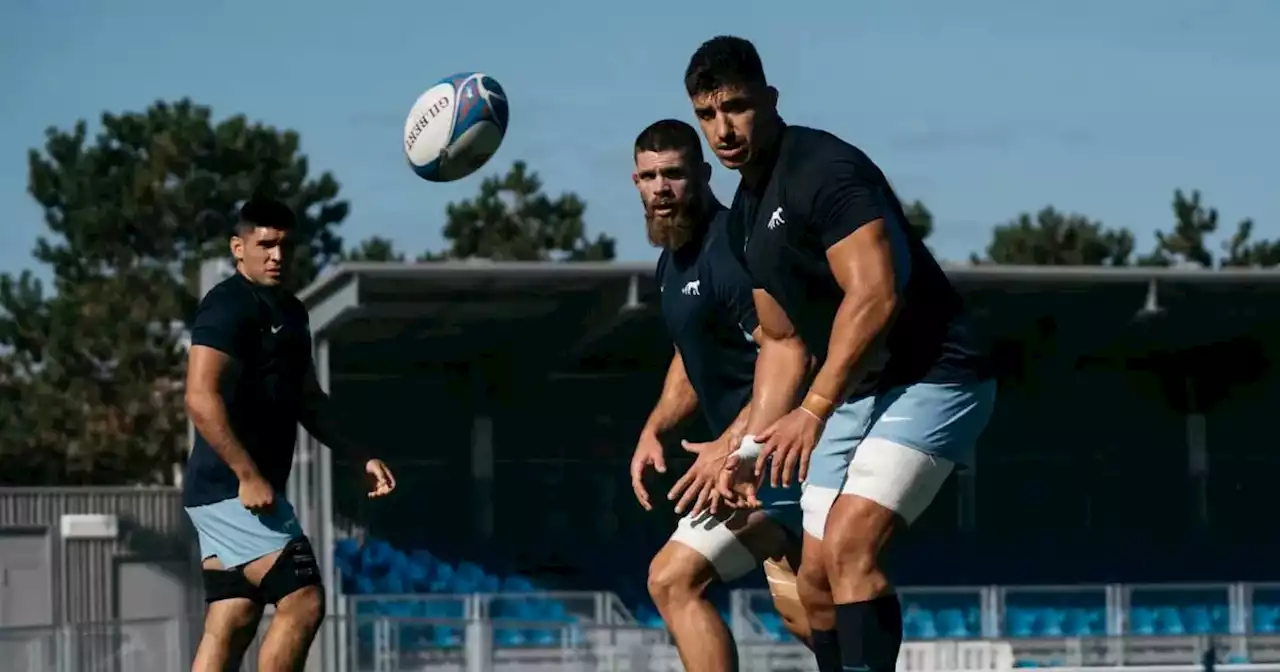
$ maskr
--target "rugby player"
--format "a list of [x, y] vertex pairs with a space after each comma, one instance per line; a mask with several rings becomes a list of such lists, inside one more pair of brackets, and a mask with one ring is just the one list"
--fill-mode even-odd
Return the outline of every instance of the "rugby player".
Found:
[[292, 464], [298, 423], [341, 456], [358, 462], [375, 481], [370, 497], [383, 497], [395, 488], [394, 476], [382, 461], [363, 457], [352, 442], [336, 429], [330, 399], [318, 384], [313, 366], [308, 314], [301, 302], [279, 285], [289, 262], [288, 248], [296, 217], [286, 205], [272, 200], [251, 200], [243, 206], [229, 241], [237, 272], [210, 290], [200, 304], [191, 332], [185, 402], [196, 431], [194, 446], [185, 469], [183, 505], [199, 536], [207, 610], [203, 636], [192, 666], [193, 672], [216, 672], [239, 668], [242, 656], [255, 635], [265, 604], [275, 604], [275, 612], [261, 646], [257, 669], [268, 672], [300, 669], [324, 615], [322, 582], [315, 554], [284, 494]]
[[[663, 389], [640, 437], [631, 465], [632, 486], [642, 507], [652, 511], [652, 503], [642, 479], [648, 465], [665, 472], [661, 437], [700, 409], [710, 428], [722, 438], [705, 444], [683, 444], [698, 455], [694, 465], [668, 494], [681, 514], [693, 504], [670, 539], [651, 562], [648, 584], [650, 594], [674, 637], [684, 668], [696, 672], [717, 672], [737, 669], [736, 650], [731, 633], [704, 593], [711, 581], [733, 581], [763, 564], [774, 599], [788, 629], [807, 643], [807, 628], [795, 589], [793, 567], [799, 556], [799, 490], [762, 489], [763, 508], [751, 511], [717, 507], [716, 482], [722, 465], [735, 442], [730, 437], [742, 430], [743, 411], [751, 395], [757, 348], [752, 339], [760, 334], [748, 278], [728, 247], [724, 233], [724, 209], [715, 198], [709, 183], [711, 166], [704, 162], [698, 132], [686, 122], [670, 119], [655, 122], [641, 132], [634, 143], [634, 182], [641, 194], [649, 240], [663, 250], [656, 269], [664, 323], [675, 346]], [[778, 415], [790, 408], [786, 400], [772, 400]]]
[[[967, 464], [993, 409], [997, 389], [986, 356], [975, 343], [962, 301], [925, 245], [911, 231], [900, 203], [878, 166], [859, 149], [824, 131], [786, 124], [777, 111], [778, 91], [768, 84], [756, 49], [747, 39], [719, 36], [701, 44], [688, 63], [684, 81], [704, 136], [723, 165], [739, 172], [741, 178], [729, 215], [730, 239], [754, 282], [754, 301], [761, 326], [757, 379], [779, 374], [779, 384], [792, 384], [794, 408], [781, 417], [752, 405], [740, 453], [727, 460], [722, 485], [742, 473], [741, 462], [754, 460], [754, 476], [768, 474], [771, 484], [786, 486], [797, 469], [805, 484], [802, 496], [804, 543], [798, 581], [801, 600], [809, 605], [835, 600], [835, 619], [808, 612], [816, 654], [821, 659], [839, 658], [844, 670], [893, 671], [902, 638], [902, 608], [881, 566], [881, 551], [894, 532], [915, 521], [956, 466]], [[766, 360], [766, 343], [798, 339], [818, 361], [818, 370], [805, 389]]]

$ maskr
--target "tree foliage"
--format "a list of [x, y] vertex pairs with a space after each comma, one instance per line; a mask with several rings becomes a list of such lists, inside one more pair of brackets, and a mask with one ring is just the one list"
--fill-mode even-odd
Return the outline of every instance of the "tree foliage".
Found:
[[1218, 231], [1219, 217], [1216, 209], [1205, 206], [1198, 191], [1187, 194], [1180, 189], [1175, 191], [1172, 203], [1174, 222], [1172, 228], [1155, 233], [1156, 245], [1149, 253], [1135, 256], [1135, 238], [1127, 229], [1111, 229], [1080, 214], [1065, 214], [1048, 206], [1034, 215], [1025, 212], [1010, 222], [995, 226], [984, 256], [971, 255], [972, 262], [998, 264], [1120, 266], [1133, 264], [1155, 266], [1196, 265], [1208, 268], [1233, 267], [1269, 267], [1280, 264], [1280, 241], [1254, 240], [1254, 221], [1246, 219], [1239, 222], [1234, 233], [1219, 244], [1221, 252], [1214, 254], [1210, 239]]
[[1100, 222], [1094, 221], [1082, 215], [1064, 213], [1047, 206], [1034, 215], [1023, 213], [1013, 220], [995, 227], [984, 257], [972, 256], [973, 263], [1029, 265], [1065, 265], [1120, 266], [1128, 264], [1134, 247], [1134, 239], [1131, 233], [1122, 229], [1108, 229]]
[[923, 240], [927, 239], [933, 231], [934, 226], [932, 213], [921, 200], [915, 200], [908, 203], [904, 201], [903, 206], [910, 228]]
[[329, 173], [312, 178], [297, 135], [236, 116], [215, 123], [209, 109], [184, 100], [173, 103], [157, 102], [142, 112], [102, 115], [100, 130], [92, 139], [83, 120], [69, 130], [49, 128], [43, 149], [29, 151], [29, 192], [43, 210], [49, 234], [39, 237], [33, 256], [52, 270], [54, 291], [48, 295], [30, 273], [0, 278], [0, 413], [5, 419], [0, 435], [0, 483], [129, 483], [165, 480], [186, 454], [186, 427], [182, 399], [184, 326], [194, 313], [200, 261], [228, 254], [227, 237], [239, 204], [255, 194], [283, 199], [299, 213], [299, 251], [290, 270], [294, 289], [305, 285], [340, 252], [341, 241], [333, 230], [347, 216], [348, 204], [337, 199], [339, 185]]
[[364, 240], [353, 250], [345, 251], [342, 255], [342, 260], [357, 262], [401, 262], [405, 261], [405, 255], [397, 250], [393, 242], [389, 239], [378, 236], [373, 236]]
[[1184, 264], [1198, 265], [1206, 268], [1223, 267], [1271, 267], [1280, 263], [1280, 241], [1253, 240], [1254, 222], [1248, 218], [1237, 223], [1235, 232], [1220, 244], [1221, 253], [1215, 255], [1208, 240], [1218, 231], [1219, 215], [1217, 209], [1202, 205], [1200, 192], [1194, 189], [1189, 195], [1177, 189], [1172, 204], [1175, 225], [1168, 233], [1156, 232], [1156, 249], [1143, 259], [1143, 263], [1164, 266]]
[[593, 241], [587, 237], [584, 219], [586, 204], [574, 193], [565, 193], [553, 199], [543, 193], [541, 179], [518, 160], [505, 175], [485, 177], [476, 197], [447, 205], [447, 221], [443, 233], [450, 246], [442, 254], [424, 255], [423, 260], [482, 258], [509, 261], [607, 261], [615, 258], [616, 240], [601, 233]]

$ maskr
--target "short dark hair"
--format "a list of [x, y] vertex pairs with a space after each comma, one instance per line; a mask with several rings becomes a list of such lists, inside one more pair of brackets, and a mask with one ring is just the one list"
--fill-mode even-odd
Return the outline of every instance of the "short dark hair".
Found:
[[633, 157], [641, 152], [657, 152], [675, 150], [681, 151], [689, 162], [699, 164], [703, 162], [701, 142], [698, 132], [686, 122], [675, 119], [663, 119], [649, 125], [636, 137]]
[[721, 35], [704, 42], [695, 52], [691, 58], [685, 72], [685, 86], [689, 96], [709, 93], [728, 86], [767, 85], [762, 62], [754, 45], [744, 38]]
[[279, 200], [259, 197], [255, 197], [244, 203], [240, 209], [238, 219], [233, 228], [233, 235], [240, 236], [246, 235], [254, 229], [260, 227], [288, 231], [293, 229], [296, 223], [296, 216], [290, 207]]

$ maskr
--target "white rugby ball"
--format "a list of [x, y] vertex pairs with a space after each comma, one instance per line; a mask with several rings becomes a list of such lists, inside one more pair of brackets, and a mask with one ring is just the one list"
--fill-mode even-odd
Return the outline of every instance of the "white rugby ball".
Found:
[[427, 181], [448, 182], [468, 176], [483, 166], [498, 149], [505, 135], [508, 121], [508, 105], [505, 92], [497, 81], [484, 73], [466, 72], [443, 78], [418, 97], [406, 119], [403, 139], [406, 158], [416, 174]]

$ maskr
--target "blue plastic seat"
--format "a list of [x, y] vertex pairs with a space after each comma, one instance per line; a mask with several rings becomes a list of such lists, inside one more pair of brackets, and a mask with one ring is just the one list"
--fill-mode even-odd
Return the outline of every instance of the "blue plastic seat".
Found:
[[1212, 632], [1225, 634], [1230, 631], [1230, 627], [1229, 608], [1225, 605], [1217, 604], [1210, 607], [1210, 617], [1212, 628]]
[[376, 539], [368, 539], [361, 549], [360, 554], [360, 565], [365, 572], [375, 572], [384, 570], [394, 549], [384, 541]]
[[559, 644], [559, 631], [546, 629], [533, 629], [525, 633], [527, 644], [535, 646], [551, 646]]
[[1043, 608], [1038, 615], [1038, 635], [1046, 637], [1061, 637], [1065, 636], [1064, 628], [1063, 626], [1066, 619], [1066, 615], [1064, 611], [1054, 608]]
[[1156, 609], [1155, 617], [1156, 621], [1156, 630], [1159, 634], [1170, 635], [1182, 635], [1187, 633], [1179, 611], [1176, 607], [1168, 606], [1164, 606]]
[[1082, 608], [1071, 608], [1066, 611], [1063, 626], [1063, 631], [1065, 635], [1075, 637], [1089, 636], [1094, 634], [1092, 627], [1089, 610]]
[[1008, 636], [1021, 638], [1033, 636], [1036, 624], [1034, 611], [1028, 609], [1017, 607], [1009, 607], [1006, 612], [1006, 618], [1005, 629]]
[[983, 632], [982, 623], [982, 616], [981, 609], [977, 606], [971, 606], [964, 610], [966, 629], [972, 635], [977, 635]]
[[1209, 634], [1215, 631], [1209, 608], [1203, 605], [1194, 605], [1184, 609], [1182, 619], [1187, 631], [1192, 634]]
[[1268, 634], [1276, 633], [1279, 630], [1278, 625], [1280, 625], [1280, 609], [1274, 605], [1262, 604], [1255, 604], [1253, 609], [1252, 618], [1252, 629], [1253, 633]]
[[335, 543], [334, 552], [335, 559], [339, 559], [346, 562], [349, 565], [353, 565], [358, 562], [360, 551], [359, 543], [354, 538], [341, 538]]
[[508, 647], [525, 645], [525, 638], [521, 630], [504, 628], [495, 630], [494, 635], [494, 640], [497, 645]]
[[1130, 610], [1130, 624], [1129, 631], [1133, 634], [1146, 636], [1156, 634], [1156, 619], [1154, 611], [1145, 607], [1135, 607]]
[[938, 634], [934, 619], [934, 614], [930, 611], [910, 604], [904, 614], [904, 636], [913, 639], [932, 639], [937, 638]]
[[453, 566], [447, 563], [439, 562], [433, 566], [432, 570], [427, 578], [428, 588], [429, 592], [448, 592], [453, 584], [455, 572]]
[[375, 589], [375, 593], [388, 595], [401, 594], [408, 592], [404, 583], [403, 578], [398, 574], [389, 572], [374, 581]]
[[461, 630], [455, 627], [441, 626], [437, 626], [432, 628], [432, 635], [433, 643], [436, 647], [445, 648], [454, 648], [462, 645], [463, 639]]
[[962, 611], [958, 609], [949, 608], [938, 611], [935, 619], [937, 628], [940, 635], [947, 638], [966, 638], [971, 636]]

